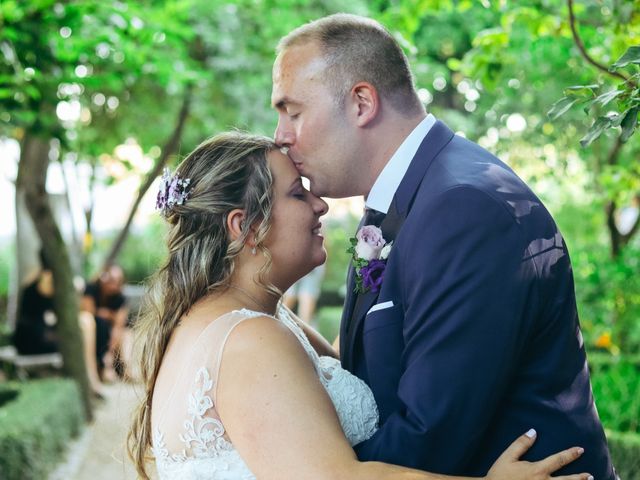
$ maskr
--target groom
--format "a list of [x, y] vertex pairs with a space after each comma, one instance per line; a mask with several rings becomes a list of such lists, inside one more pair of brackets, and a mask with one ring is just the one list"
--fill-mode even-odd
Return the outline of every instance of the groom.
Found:
[[474, 143], [455, 135], [445, 124], [426, 114], [415, 90], [406, 57], [392, 36], [378, 22], [339, 13], [302, 26], [281, 40], [273, 72], [272, 102], [279, 116], [275, 142], [286, 147], [300, 174], [309, 178], [313, 194], [337, 198], [363, 194], [368, 212], [360, 225], [380, 225], [385, 241], [393, 242], [379, 291], [354, 292], [358, 272], [350, 269], [340, 345], [343, 366], [370, 384], [380, 409], [380, 430], [370, 439], [354, 447], [360, 460], [375, 460], [447, 474], [484, 475], [494, 460], [517, 436], [533, 426], [540, 437], [525, 457], [533, 461], [572, 446], [584, 446], [586, 454], [557, 474], [589, 472], [598, 480], [612, 480], [616, 478], [591, 392], [584, 348], [579, 328], [571, 266], [565, 242], [545, 206], [509, 167]]

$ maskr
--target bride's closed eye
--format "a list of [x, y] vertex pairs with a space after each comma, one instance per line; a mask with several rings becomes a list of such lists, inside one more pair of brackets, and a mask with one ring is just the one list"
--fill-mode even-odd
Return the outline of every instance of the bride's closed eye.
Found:
[[303, 189], [305, 188], [300, 187], [299, 189], [294, 190], [294, 192], [292, 194], [293, 197], [302, 200], [304, 200], [306, 196], [307, 191]]
[[298, 180], [294, 186], [291, 191], [291, 196], [298, 199], [303, 200], [307, 197], [308, 190], [304, 188], [300, 179], [298, 179]]

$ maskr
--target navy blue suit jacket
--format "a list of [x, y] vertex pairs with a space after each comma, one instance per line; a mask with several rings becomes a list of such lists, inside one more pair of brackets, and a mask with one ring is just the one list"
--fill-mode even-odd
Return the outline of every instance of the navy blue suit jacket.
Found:
[[[566, 245], [553, 219], [539, 199], [509, 167], [477, 145], [455, 134], [440, 121], [427, 134], [401, 183], [382, 227], [386, 240], [395, 239], [379, 294], [353, 295], [353, 272], [351, 268], [341, 331], [341, 356], [343, 365], [370, 385], [380, 409], [380, 429], [372, 438], [354, 447], [360, 460], [380, 461], [446, 474], [483, 475], [513, 440], [533, 426], [538, 432], [538, 440], [524, 458], [533, 461], [572, 446], [584, 446], [585, 455], [558, 473], [590, 472], [598, 480], [616, 479], [603, 430], [595, 408], [577, 314], [571, 265]], [[366, 314], [373, 304], [393, 301], [393, 306]]]

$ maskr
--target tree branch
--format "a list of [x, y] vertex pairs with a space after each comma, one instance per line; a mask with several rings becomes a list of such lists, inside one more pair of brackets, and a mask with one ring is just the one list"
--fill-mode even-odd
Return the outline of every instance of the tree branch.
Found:
[[[616, 224], [615, 219], [617, 208], [615, 200], [611, 198], [605, 207], [606, 217], [606, 221], [609, 232], [611, 243], [611, 252], [612, 258], [616, 258], [620, 253], [623, 242], [623, 238]], [[607, 165], [613, 165], [617, 164], [620, 150], [623, 144], [620, 136], [617, 136], [614, 144], [607, 155], [606, 162]]]
[[567, 0], [569, 16], [569, 22], [575, 44], [586, 61], [599, 70], [609, 75], [617, 78], [629, 83], [634, 86], [635, 84], [631, 79], [619, 72], [615, 71], [609, 71], [608, 67], [598, 62], [591, 57], [587, 51], [585, 46], [577, 31], [576, 19], [573, 8], [573, 0]]
[[622, 139], [621, 141], [621, 136], [617, 136], [614, 144], [607, 156], [606, 163], [608, 165], [613, 165], [617, 164], [618, 158], [619, 153], [623, 144]]
[[114, 263], [119, 253], [123, 246], [128, 234], [136, 212], [145, 194], [162, 171], [169, 158], [178, 148], [183, 129], [190, 112], [192, 97], [193, 85], [189, 83], [186, 87], [181, 108], [179, 112], [173, 132], [162, 149], [162, 153], [140, 187], [135, 201], [131, 208], [126, 222], [113, 244], [109, 253], [103, 264], [103, 270]]
[[611, 244], [611, 254], [612, 258], [616, 258], [619, 256], [621, 248], [621, 235], [617, 227], [615, 220], [615, 216], [617, 208], [615, 201], [611, 200], [607, 203], [605, 208], [606, 216], [607, 217], [606, 221], [610, 236]]

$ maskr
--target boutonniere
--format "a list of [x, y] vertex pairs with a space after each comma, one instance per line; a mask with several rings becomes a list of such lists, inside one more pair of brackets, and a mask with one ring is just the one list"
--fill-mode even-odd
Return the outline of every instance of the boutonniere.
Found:
[[381, 229], [373, 225], [367, 225], [360, 228], [355, 237], [350, 238], [351, 247], [346, 251], [352, 255], [354, 267], [356, 272], [356, 280], [355, 293], [365, 293], [369, 291], [376, 293], [380, 290], [382, 283], [386, 266], [386, 262], [392, 247], [393, 242], [387, 243], [383, 237]]

